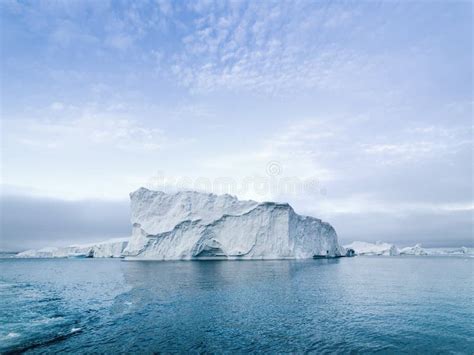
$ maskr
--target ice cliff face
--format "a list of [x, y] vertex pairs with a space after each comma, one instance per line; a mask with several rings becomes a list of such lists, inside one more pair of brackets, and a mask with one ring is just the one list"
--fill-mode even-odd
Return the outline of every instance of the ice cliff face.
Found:
[[133, 226], [132, 236], [124, 254], [128, 259], [156, 259], [161, 260], [214, 258], [237, 259], [270, 259], [293, 258], [310, 258], [314, 256], [341, 256], [345, 254], [345, 249], [338, 245], [336, 232], [331, 225], [313, 217], [307, 217], [296, 214], [290, 205], [269, 202], [241, 201], [230, 195], [218, 195], [188, 191], [171, 194], [141, 188], [131, 194], [131, 218]]
[[16, 257], [25, 258], [54, 258], [77, 257], [92, 257], [96, 258], [105, 257], [120, 257], [128, 243], [128, 239], [112, 239], [102, 242], [79, 245], [74, 245], [63, 247], [49, 247], [36, 250], [27, 250], [16, 255]]

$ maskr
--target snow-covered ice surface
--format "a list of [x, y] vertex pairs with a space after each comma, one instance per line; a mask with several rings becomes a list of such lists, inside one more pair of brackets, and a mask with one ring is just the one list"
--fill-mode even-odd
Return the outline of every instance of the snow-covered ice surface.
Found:
[[459, 248], [423, 248], [420, 243], [410, 247], [399, 248], [393, 244], [381, 242], [372, 243], [366, 242], [356, 241], [344, 246], [347, 249], [353, 249], [357, 255], [374, 255], [395, 256], [400, 255], [429, 256], [465, 256], [474, 257], [474, 248], [461, 247]]
[[228, 259], [259, 259], [310, 258], [314, 256], [336, 257], [345, 255], [345, 250], [338, 244], [336, 232], [332, 226], [316, 218], [297, 215], [290, 205], [285, 203], [242, 201], [231, 195], [217, 195], [192, 191], [187, 191], [171, 194], [141, 188], [131, 194], [131, 216], [133, 227], [132, 237], [123, 255], [130, 259], [152, 259], [165, 260], [219, 258]]
[[128, 242], [128, 238], [116, 238], [100, 242], [85, 244], [79, 244], [63, 247], [48, 247], [36, 250], [27, 250], [16, 255], [16, 257], [23, 258], [54, 258], [77, 257], [93, 257], [97, 258], [104, 257], [120, 257]]

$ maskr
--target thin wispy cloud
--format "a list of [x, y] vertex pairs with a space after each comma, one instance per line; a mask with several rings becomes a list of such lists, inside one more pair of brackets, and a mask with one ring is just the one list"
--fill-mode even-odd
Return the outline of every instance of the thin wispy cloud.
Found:
[[138, 121], [122, 118], [106, 117], [94, 115], [87, 115], [75, 120], [59, 121], [41, 121], [31, 120], [22, 122], [21, 132], [12, 132], [16, 127], [7, 127], [12, 130], [11, 134], [18, 134], [18, 143], [37, 147], [58, 148], [64, 149], [68, 146], [76, 147], [81, 146], [91, 148], [103, 146], [120, 150], [133, 151], [155, 151], [160, 150], [181, 144], [189, 144], [193, 140], [180, 138], [170, 139], [161, 129], [142, 126]]
[[[181, 54], [177, 56], [171, 69], [184, 86], [196, 91], [212, 91], [224, 89], [249, 91], [261, 93], [274, 94], [280, 91], [297, 90], [319, 87], [328, 88], [337, 85], [333, 78], [335, 69], [342, 70], [348, 69], [348, 58], [352, 56], [350, 52], [328, 41], [323, 40], [328, 22], [333, 27], [344, 24], [341, 15], [329, 6], [312, 6], [307, 2], [240, 2], [230, 3], [223, 6], [219, 3], [209, 2], [190, 7], [194, 20], [181, 39], [183, 50]], [[350, 14], [345, 12], [344, 19], [350, 19]]]

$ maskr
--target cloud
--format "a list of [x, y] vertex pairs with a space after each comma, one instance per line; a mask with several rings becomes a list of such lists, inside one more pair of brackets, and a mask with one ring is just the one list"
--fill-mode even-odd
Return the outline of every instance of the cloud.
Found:
[[405, 246], [420, 243], [427, 247], [473, 246], [472, 210], [470, 211], [457, 211], [435, 214], [423, 211], [419, 211], [402, 216], [390, 214], [378, 213], [358, 214], [356, 218], [351, 214], [339, 214], [332, 217], [330, 221], [337, 231], [341, 243], [349, 243], [354, 240], [375, 241], [380, 240], [394, 243], [399, 246]]
[[99, 41], [97, 37], [89, 33], [83, 28], [78, 27], [78, 25], [73, 22], [69, 20], [63, 20], [58, 22], [55, 29], [51, 31], [50, 39], [53, 43], [61, 47], [69, 47], [73, 46], [76, 47], [82, 45], [88, 46], [93, 45], [97, 45]]
[[357, 194], [344, 198], [334, 198], [318, 202], [318, 209], [328, 215], [349, 214], [382, 214], [389, 215], [406, 216], [419, 213], [424, 214], [442, 215], [447, 213], [460, 212], [474, 213], [474, 203], [469, 201], [450, 203], [434, 203], [415, 201], [391, 201], [389, 202], [378, 199], [377, 197], [365, 194]]
[[92, 200], [68, 201], [57, 199], [19, 195], [0, 195], [1, 217], [1, 231], [0, 250], [8, 250], [19, 251], [31, 248], [38, 248], [46, 246], [55, 246], [68, 245], [73, 243], [101, 241], [113, 237], [121, 237], [128, 236], [130, 232], [128, 201], [114, 201]]
[[336, 72], [350, 73], [357, 66], [361, 71], [361, 63], [352, 63], [357, 59], [351, 51], [336, 46], [330, 41], [318, 40], [326, 35], [324, 25], [336, 27], [351, 17], [351, 13], [347, 11], [342, 15], [337, 9], [330, 6], [313, 6], [306, 2], [239, 2], [222, 4], [213, 2], [199, 2], [191, 6], [191, 14], [194, 18], [193, 25], [182, 38], [182, 50], [176, 57], [171, 69], [183, 85], [193, 91], [202, 92], [211, 92], [223, 89], [273, 94], [301, 89], [337, 87]]
[[125, 50], [131, 47], [133, 43], [133, 38], [130, 36], [122, 34], [114, 34], [116, 35], [109, 36], [106, 40], [106, 44], [114, 48], [121, 50]]
[[[403, 126], [392, 130], [389, 136], [374, 137], [366, 132], [360, 120], [340, 116], [315, 119], [296, 120], [285, 127], [276, 130], [264, 139], [260, 145], [235, 153], [218, 155], [207, 160], [204, 165], [208, 172], [241, 178], [257, 175], [266, 176], [265, 170], [269, 162], [276, 161], [279, 166], [279, 177], [296, 177], [300, 179], [310, 179], [316, 183], [318, 188], [295, 193], [277, 190], [268, 191], [267, 199], [291, 202], [300, 211], [331, 219], [339, 215], [370, 215], [385, 214], [394, 218], [415, 213], [431, 214], [436, 219], [438, 215], [472, 212], [472, 192], [471, 185], [472, 173], [465, 158], [472, 159], [472, 138], [466, 125], [448, 126], [418, 123], [409, 128]], [[372, 122], [366, 119], [365, 124]]]
[[2, 4], [3, 8], [9, 13], [20, 17], [26, 25], [27, 30], [35, 32], [35, 36], [40, 37], [44, 35], [48, 36], [51, 45], [70, 49], [82, 48], [86, 46], [99, 52], [106, 48], [123, 51], [130, 49], [143, 39], [144, 35], [148, 32], [162, 29], [161, 17], [170, 16], [172, 8], [163, 1], [159, 6], [155, 6], [150, 2], [145, 1], [127, 4], [123, 6], [116, 6], [110, 1], [54, 1], [22, 2], [13, 0]]
[[[361, 143], [360, 146], [361, 150], [368, 155], [375, 157], [380, 164], [400, 164], [419, 161], [428, 159], [453, 156], [464, 150], [469, 149], [473, 144], [473, 139], [470, 133], [471, 129], [467, 125], [457, 126], [445, 126], [429, 124], [422, 126], [417, 126], [404, 129], [397, 132], [391, 132], [390, 137], [385, 136], [380, 139], [371, 139], [371, 142]], [[383, 142], [376, 142], [382, 140]]]
[[146, 126], [133, 119], [123, 118], [115, 118], [98, 114], [86, 114], [80, 118], [69, 120], [55, 120], [51, 119], [35, 120], [24, 120], [21, 132], [16, 132], [18, 138], [16, 142], [29, 146], [51, 148], [64, 148], [70, 146], [85, 146], [89, 147], [98, 146], [104, 146], [125, 151], [157, 151], [179, 145], [190, 144], [193, 140], [180, 138], [172, 140], [159, 128]]
[[50, 107], [53, 111], [62, 111], [65, 107], [63, 103], [59, 102], [53, 102]]
[[171, 16], [173, 13], [173, 4], [171, 0], [158, 0], [157, 3], [159, 7], [161, 13], [162, 13], [166, 16]]

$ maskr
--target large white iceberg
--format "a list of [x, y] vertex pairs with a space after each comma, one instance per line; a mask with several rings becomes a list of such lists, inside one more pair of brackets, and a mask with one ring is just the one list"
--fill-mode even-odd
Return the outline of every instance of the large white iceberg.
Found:
[[217, 258], [230, 259], [269, 259], [327, 257], [336, 257], [345, 255], [345, 249], [338, 244], [336, 232], [332, 226], [316, 218], [297, 215], [289, 204], [269, 202], [241, 201], [230, 195], [219, 195], [189, 191], [185, 191], [172, 194], [141, 188], [131, 194], [131, 219], [133, 226], [132, 236], [123, 254], [128, 259], [147, 259], [164, 260]]
[[120, 257], [128, 243], [128, 238], [116, 238], [100, 242], [85, 244], [79, 244], [63, 247], [48, 247], [36, 250], [28, 250], [17, 254], [16, 257], [25, 258], [54, 258], [77, 257], [90, 257], [99, 258], [103, 257], [107, 258], [112, 257]]

